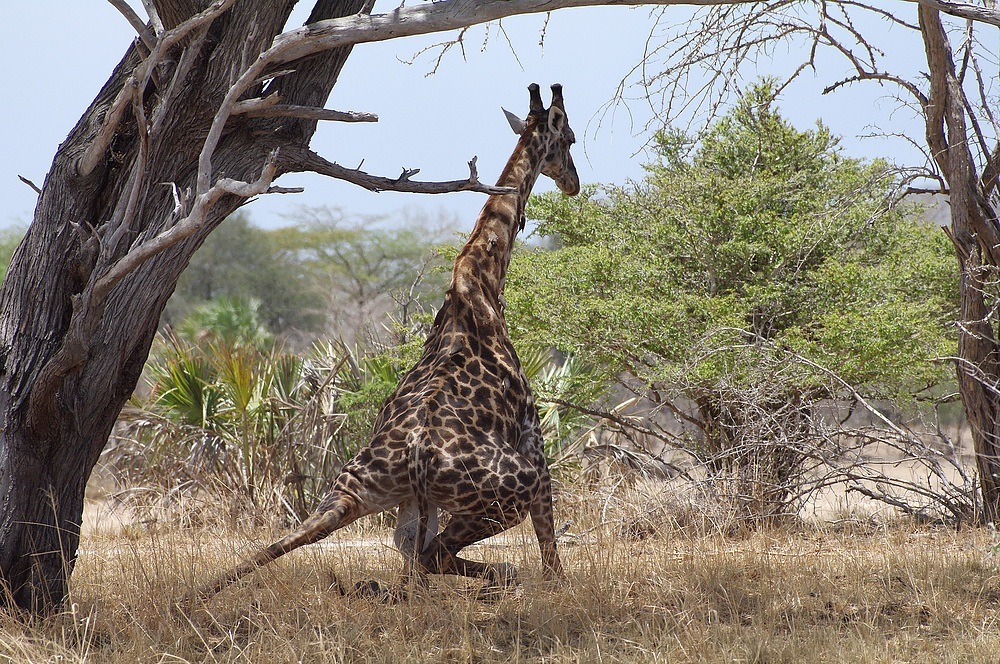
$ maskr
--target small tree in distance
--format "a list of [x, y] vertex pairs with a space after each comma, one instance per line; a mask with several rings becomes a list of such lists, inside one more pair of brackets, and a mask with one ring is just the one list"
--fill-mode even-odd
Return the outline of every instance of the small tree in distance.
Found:
[[435, 301], [448, 282], [438, 251], [439, 246], [453, 241], [453, 231], [445, 219], [435, 223], [405, 211], [400, 219], [391, 225], [383, 217], [349, 215], [335, 208], [304, 208], [289, 216], [286, 224], [275, 228], [261, 228], [240, 212], [227, 219], [206, 241], [178, 281], [177, 288], [168, 302], [161, 322], [175, 326], [202, 305], [224, 297], [257, 302], [260, 320], [291, 349], [304, 350], [318, 338], [333, 338], [350, 344], [383, 339], [397, 300], [413, 309], [424, 295], [433, 293]]
[[257, 226], [244, 214], [238, 213], [226, 219], [206, 241], [180, 278], [162, 316], [162, 322], [168, 325], [177, 325], [199, 307], [221, 298], [258, 302], [257, 314], [270, 332], [278, 335], [313, 338], [322, 331], [325, 316], [323, 295], [303, 268], [300, 258], [281, 246], [281, 229], [268, 230]]
[[[309, 280], [311, 289], [321, 297], [324, 323], [322, 334], [346, 343], [378, 344], [389, 340], [396, 316], [406, 319], [422, 306], [421, 299], [435, 306], [446, 288], [450, 274], [441, 252], [442, 247], [455, 244], [455, 221], [445, 218], [434, 221], [404, 210], [401, 217], [392, 221], [378, 216], [350, 216], [334, 207], [302, 208], [291, 217], [295, 223], [272, 232], [275, 242], [286, 255], [294, 256], [300, 273]], [[409, 320], [400, 320], [401, 325], [409, 325]]]
[[508, 289], [511, 327], [522, 339], [545, 340], [603, 369], [609, 378], [698, 429], [696, 441], [663, 432], [663, 440], [697, 454], [717, 478], [726, 478], [744, 516], [764, 519], [784, 512], [821, 437], [813, 428], [820, 401], [851, 395], [842, 384], [852, 385], [870, 398], [904, 399], [949, 380], [950, 366], [933, 360], [951, 354], [956, 312], [955, 268], [947, 236], [919, 221], [913, 208], [888, 207], [895, 184], [888, 163], [846, 158], [824, 126], [803, 132], [786, 123], [774, 105], [774, 87], [765, 81], [750, 89], [729, 113], [714, 123], [693, 150], [681, 135], [667, 131], [657, 137], [662, 161], [649, 166], [646, 180], [634, 186], [595, 188], [584, 202], [543, 195], [530, 213], [541, 219], [539, 233], [557, 238], [558, 250], [529, 253], [514, 263]]

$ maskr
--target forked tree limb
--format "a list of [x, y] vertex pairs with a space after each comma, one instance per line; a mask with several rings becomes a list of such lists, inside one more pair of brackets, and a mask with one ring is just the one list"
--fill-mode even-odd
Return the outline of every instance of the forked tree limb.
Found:
[[[130, 82], [125, 85], [113, 102], [106, 114], [100, 130], [77, 163], [77, 173], [82, 177], [89, 175], [103, 158], [115, 135], [124, 116], [124, 112], [135, 93], [134, 87], [138, 86], [144, 91], [156, 67], [169, 49], [196, 30], [206, 27], [234, 4], [235, 0], [216, 0], [208, 8], [169, 31], [163, 33], [161, 24], [154, 43], [150, 45], [143, 38], [143, 43], [149, 47], [150, 53], [136, 69]], [[155, 27], [157, 23], [155, 7], [149, 2], [147, 8], [150, 12]], [[115, 0], [109, 0], [117, 7]]]
[[377, 114], [349, 111], [341, 111], [315, 107], [279, 103], [280, 95], [274, 93], [266, 97], [249, 99], [238, 102], [233, 106], [232, 115], [244, 115], [250, 117], [292, 117], [326, 121], [353, 122], [378, 122]]
[[[30, 429], [42, 440], [47, 440], [56, 422], [57, 392], [65, 377], [84, 363], [90, 351], [90, 343], [103, 317], [108, 296], [115, 285], [145, 262], [200, 230], [205, 222], [212, 207], [219, 199], [228, 194], [249, 198], [269, 191], [277, 170], [278, 150], [270, 153], [258, 179], [251, 183], [223, 177], [209, 190], [197, 198], [187, 216], [165, 231], [139, 244], [104, 270], [96, 269], [84, 290], [72, 298], [72, 312], [69, 324], [59, 349], [39, 373], [29, 399], [27, 416]], [[115, 228], [115, 241], [126, 224], [121, 224]]]
[[146, 24], [132, 8], [123, 0], [108, 0], [125, 18], [137, 33], [147, 49], [152, 50], [155, 43], [155, 37], [149, 29]]
[[277, 173], [278, 149], [270, 153], [258, 179], [251, 183], [223, 177], [209, 190], [195, 199], [192, 209], [186, 216], [169, 229], [138, 245], [117, 261], [94, 284], [94, 290], [99, 293], [106, 293], [123, 278], [146, 261], [200, 230], [211, 208], [222, 196], [229, 194], [245, 198], [256, 196], [268, 191]]
[[469, 162], [470, 174], [468, 179], [436, 182], [413, 181], [412, 178], [420, 169], [404, 169], [399, 177], [393, 178], [372, 175], [359, 169], [350, 169], [328, 160], [309, 150], [306, 157], [297, 164], [296, 170], [313, 172], [349, 182], [374, 192], [389, 191], [412, 193], [435, 194], [471, 191], [492, 195], [500, 195], [512, 193], [515, 189], [483, 184], [478, 179], [475, 157]]

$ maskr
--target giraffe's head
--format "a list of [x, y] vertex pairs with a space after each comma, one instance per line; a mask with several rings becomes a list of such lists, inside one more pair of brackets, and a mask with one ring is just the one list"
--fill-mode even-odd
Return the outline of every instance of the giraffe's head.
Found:
[[530, 147], [539, 151], [541, 167], [541, 173], [554, 180], [559, 189], [566, 195], [574, 196], [580, 192], [579, 178], [569, 149], [575, 141], [575, 135], [568, 122], [564, 104], [561, 84], [552, 85], [552, 103], [548, 109], [544, 108], [538, 85], [534, 83], [529, 86], [530, 102], [529, 115], [524, 121], [508, 111], [504, 111], [513, 131], [529, 141]]

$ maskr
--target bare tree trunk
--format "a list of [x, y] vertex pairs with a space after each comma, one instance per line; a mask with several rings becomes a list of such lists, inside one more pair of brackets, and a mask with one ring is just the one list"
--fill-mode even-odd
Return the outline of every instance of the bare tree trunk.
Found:
[[961, 306], [957, 374], [961, 398], [971, 427], [984, 512], [983, 521], [997, 523], [1000, 515], [1000, 363], [990, 300], [995, 297], [1000, 269], [1000, 228], [997, 222], [997, 212], [990, 202], [989, 192], [996, 186], [991, 173], [999, 157], [995, 151], [983, 177], [979, 175], [969, 145], [974, 139], [966, 118], [974, 118], [959, 79], [947, 33], [937, 11], [922, 5], [919, 9], [920, 26], [930, 73], [930, 92], [925, 103], [926, 137], [933, 156], [948, 186], [951, 222], [950, 231], [960, 266], [959, 294]]
[[[0, 574], [9, 604], [38, 614], [58, 606], [65, 595], [78, 548], [85, 485], [120, 411], [137, 382], [156, 330], [159, 315], [185, 266], [210, 231], [246, 199], [236, 195], [220, 196], [191, 236], [146, 260], [122, 276], [100, 282], [131, 249], [163, 233], [177, 218], [194, 188], [200, 150], [221, 101], [237, 75], [280, 33], [295, 2], [270, 0], [242, 1], [238, 12], [223, 11], [167, 50], [144, 84], [133, 76], [149, 53], [137, 40], [58, 151], [44, 185], [29, 231], [14, 257], [0, 294], [0, 423]], [[217, 175], [254, 182], [274, 149], [279, 147], [275, 174], [298, 169], [316, 125], [315, 119], [231, 117], [211, 162]], [[253, 88], [251, 96], [279, 92], [284, 104], [322, 106], [351, 49], [345, 46], [293, 64], [294, 72]], [[169, 31], [210, 5], [202, 0], [157, 0], [156, 5], [164, 31]], [[369, 0], [319, 0], [310, 20], [350, 15], [370, 10]], [[105, 150], [87, 152], [102, 136], [123, 97], [122, 115]]]

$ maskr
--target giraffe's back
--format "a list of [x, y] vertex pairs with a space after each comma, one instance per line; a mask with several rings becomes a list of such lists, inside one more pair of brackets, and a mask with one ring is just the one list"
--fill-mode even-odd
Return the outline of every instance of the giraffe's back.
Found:
[[379, 413], [370, 444], [345, 466], [343, 476], [366, 503], [391, 507], [413, 496], [410, 472], [412, 445], [422, 446], [423, 467], [421, 481], [432, 504], [453, 514], [482, 513], [484, 503], [500, 506], [526, 503], [538, 482], [533, 468], [518, 451], [525, 420], [533, 406], [529, 385], [504, 327], [487, 336], [481, 327], [473, 334], [466, 325], [444, 325], [440, 314], [434, 330], [445, 333], [441, 339], [430, 339], [420, 360], [402, 379]]

